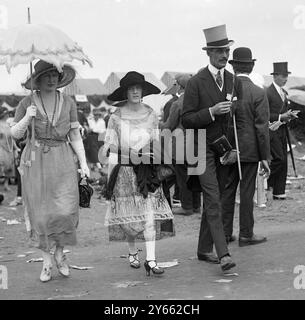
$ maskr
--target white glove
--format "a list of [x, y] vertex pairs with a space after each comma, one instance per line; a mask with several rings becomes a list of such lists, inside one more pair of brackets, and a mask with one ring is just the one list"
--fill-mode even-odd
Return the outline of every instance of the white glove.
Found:
[[12, 126], [11, 129], [11, 133], [12, 135], [15, 139], [19, 139], [23, 138], [26, 131], [31, 121], [32, 117], [36, 117], [37, 106], [31, 105], [27, 108], [25, 116], [17, 123]]
[[86, 159], [85, 152], [82, 140], [76, 140], [70, 142], [72, 147], [78, 158], [80, 166], [80, 170], [79, 171], [83, 179], [85, 176], [90, 177], [90, 171], [87, 164]]

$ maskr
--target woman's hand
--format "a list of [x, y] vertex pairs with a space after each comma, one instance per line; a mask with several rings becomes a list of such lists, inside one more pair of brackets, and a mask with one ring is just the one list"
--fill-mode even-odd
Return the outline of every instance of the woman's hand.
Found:
[[29, 105], [31, 106], [27, 107], [26, 113], [26, 117], [29, 119], [33, 117], [36, 117], [37, 109], [38, 108], [34, 105]]
[[81, 178], [90, 177], [90, 170], [87, 164], [85, 163], [81, 164], [80, 165], [80, 169], [78, 170], [81, 176]]

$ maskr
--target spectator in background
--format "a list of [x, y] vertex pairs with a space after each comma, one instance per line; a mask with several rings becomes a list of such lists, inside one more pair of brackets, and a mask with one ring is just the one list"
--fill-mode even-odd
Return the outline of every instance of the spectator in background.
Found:
[[[197, 191], [192, 191], [188, 190], [187, 185], [187, 164], [176, 163], [175, 165], [176, 179], [180, 193], [179, 198], [181, 202], [181, 208], [174, 208], [173, 211], [174, 214], [187, 215], [191, 215], [194, 213], [200, 213], [201, 201], [201, 193]], [[188, 82], [192, 75], [188, 74], [179, 74], [175, 77], [176, 81], [176, 87], [178, 87], [177, 93], [179, 97], [172, 105], [169, 116], [166, 122], [160, 125], [161, 129], [168, 129], [172, 131], [176, 129], [184, 129], [181, 122], [181, 115], [183, 106], [184, 92], [186, 86]], [[176, 157], [177, 153], [179, 152], [176, 148], [176, 139], [173, 139], [172, 143], [173, 157]], [[176, 136], [179, 140], [179, 135], [184, 141], [184, 147], [185, 145], [185, 136], [183, 135], [183, 131], [181, 131], [182, 137], [180, 133]], [[177, 161], [177, 158], [174, 159]]]
[[9, 118], [9, 113], [8, 109], [4, 107], [0, 107], [0, 176], [2, 180], [4, 177], [4, 190], [9, 192], [8, 182], [10, 177], [13, 177], [14, 167], [14, 157], [15, 143], [10, 133], [10, 128], [7, 122], [8, 116]]
[[96, 108], [94, 109], [93, 110], [93, 116], [89, 117], [88, 116], [89, 131], [87, 139], [88, 153], [88, 161], [92, 164], [92, 168], [94, 171], [94, 168], [101, 169], [101, 164], [99, 163], [98, 156], [99, 149], [103, 144], [104, 138], [106, 131], [106, 127], [105, 122], [102, 116], [103, 113], [102, 113], [100, 108]]

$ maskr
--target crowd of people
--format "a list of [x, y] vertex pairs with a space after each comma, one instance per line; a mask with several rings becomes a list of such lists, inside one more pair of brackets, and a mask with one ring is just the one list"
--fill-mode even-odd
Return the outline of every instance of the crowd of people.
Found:
[[[144, 266], [147, 274], [164, 274], [164, 269], [159, 266], [156, 259], [156, 240], [175, 235], [174, 214], [189, 216], [198, 213], [202, 214], [197, 252], [198, 260], [220, 265], [222, 271], [231, 270], [236, 264], [229, 251], [229, 243], [236, 240], [233, 230], [233, 221], [237, 188], [240, 185], [239, 228], [238, 246], [256, 245], [265, 242], [268, 238], [254, 234], [253, 201], [257, 172], [261, 171], [268, 180], [268, 188], [272, 189], [274, 200], [287, 200], [285, 189], [287, 173], [287, 123], [297, 118], [297, 112], [290, 110], [286, 92], [283, 88], [290, 73], [286, 62], [273, 63], [273, 84], [266, 90], [255, 85], [249, 77], [256, 63], [250, 48], [238, 47], [233, 52], [233, 58], [229, 61], [230, 47], [235, 41], [228, 39], [225, 24], [204, 30], [206, 44], [203, 48], [209, 59], [209, 64], [194, 75], [186, 74], [177, 74], [174, 86], [169, 90], [173, 97], [164, 108], [161, 123], [155, 111], [143, 102], [142, 97], [160, 93], [160, 89], [150, 83], [138, 72], [130, 71], [121, 79], [119, 87], [107, 97], [110, 101], [119, 102], [113, 114], [106, 114], [106, 110], [98, 108], [89, 116], [76, 106], [75, 101], [58, 90], [73, 81], [76, 71], [70, 66], [65, 66], [62, 73], [58, 72], [55, 66], [41, 60], [35, 64], [32, 79], [35, 91], [20, 102], [9, 129], [4, 108], [0, 108], [0, 176], [9, 176], [14, 165], [13, 149], [22, 150], [18, 169], [20, 174], [27, 229], [31, 238], [42, 251], [43, 263], [40, 280], [46, 282], [52, 279], [52, 262], [50, 250], [55, 248], [54, 259], [59, 272], [66, 277], [70, 274], [63, 252], [64, 246], [76, 244], [76, 231], [79, 220], [79, 177], [90, 177], [90, 170], [100, 170], [107, 163], [108, 173], [105, 197], [109, 201], [104, 223], [109, 232], [109, 240], [126, 240], [130, 267], [140, 269], [141, 263], [135, 241], [145, 241], [146, 255]], [[183, 145], [183, 154], [194, 153], [205, 160], [205, 170], [189, 173], [190, 162], [177, 160], [175, 152], [169, 165], [164, 159], [168, 145], [163, 144], [162, 130], [179, 134]], [[192, 141], [185, 142], [188, 129], [196, 131]], [[206, 135], [205, 141], [198, 138], [200, 129], [205, 129]], [[178, 150], [176, 137], [170, 143], [173, 150]], [[225, 69], [228, 62], [233, 66], [234, 75]], [[173, 200], [170, 191], [175, 184], [175, 192]], [[29, 90], [31, 78], [24, 84]], [[17, 143], [24, 141], [23, 146], [15, 144], [13, 137]]]

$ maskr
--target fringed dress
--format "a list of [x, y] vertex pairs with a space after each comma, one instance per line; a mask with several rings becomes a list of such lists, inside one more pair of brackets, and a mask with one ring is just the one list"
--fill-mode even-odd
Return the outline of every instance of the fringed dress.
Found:
[[[125, 240], [128, 235], [134, 237], [139, 240], [144, 240], [143, 232], [145, 228], [145, 223], [149, 220], [153, 220], [156, 233], [155, 239], [160, 239], [165, 237], [174, 235], [173, 216], [171, 209], [165, 197], [161, 186], [157, 188], [155, 192], [149, 192], [146, 198], [140, 192], [135, 171], [133, 166], [122, 165], [119, 169], [105, 218], [105, 226], [109, 226], [109, 240]], [[153, 109], [145, 105], [146, 110], [146, 114], [127, 113], [122, 115], [121, 108], [118, 108], [110, 118], [105, 138], [105, 147], [112, 145], [119, 147], [127, 147], [139, 151], [141, 148], [154, 139], [158, 139], [158, 119], [156, 114]], [[110, 152], [108, 172], [108, 179], [112, 171], [118, 162], [118, 155]]]

